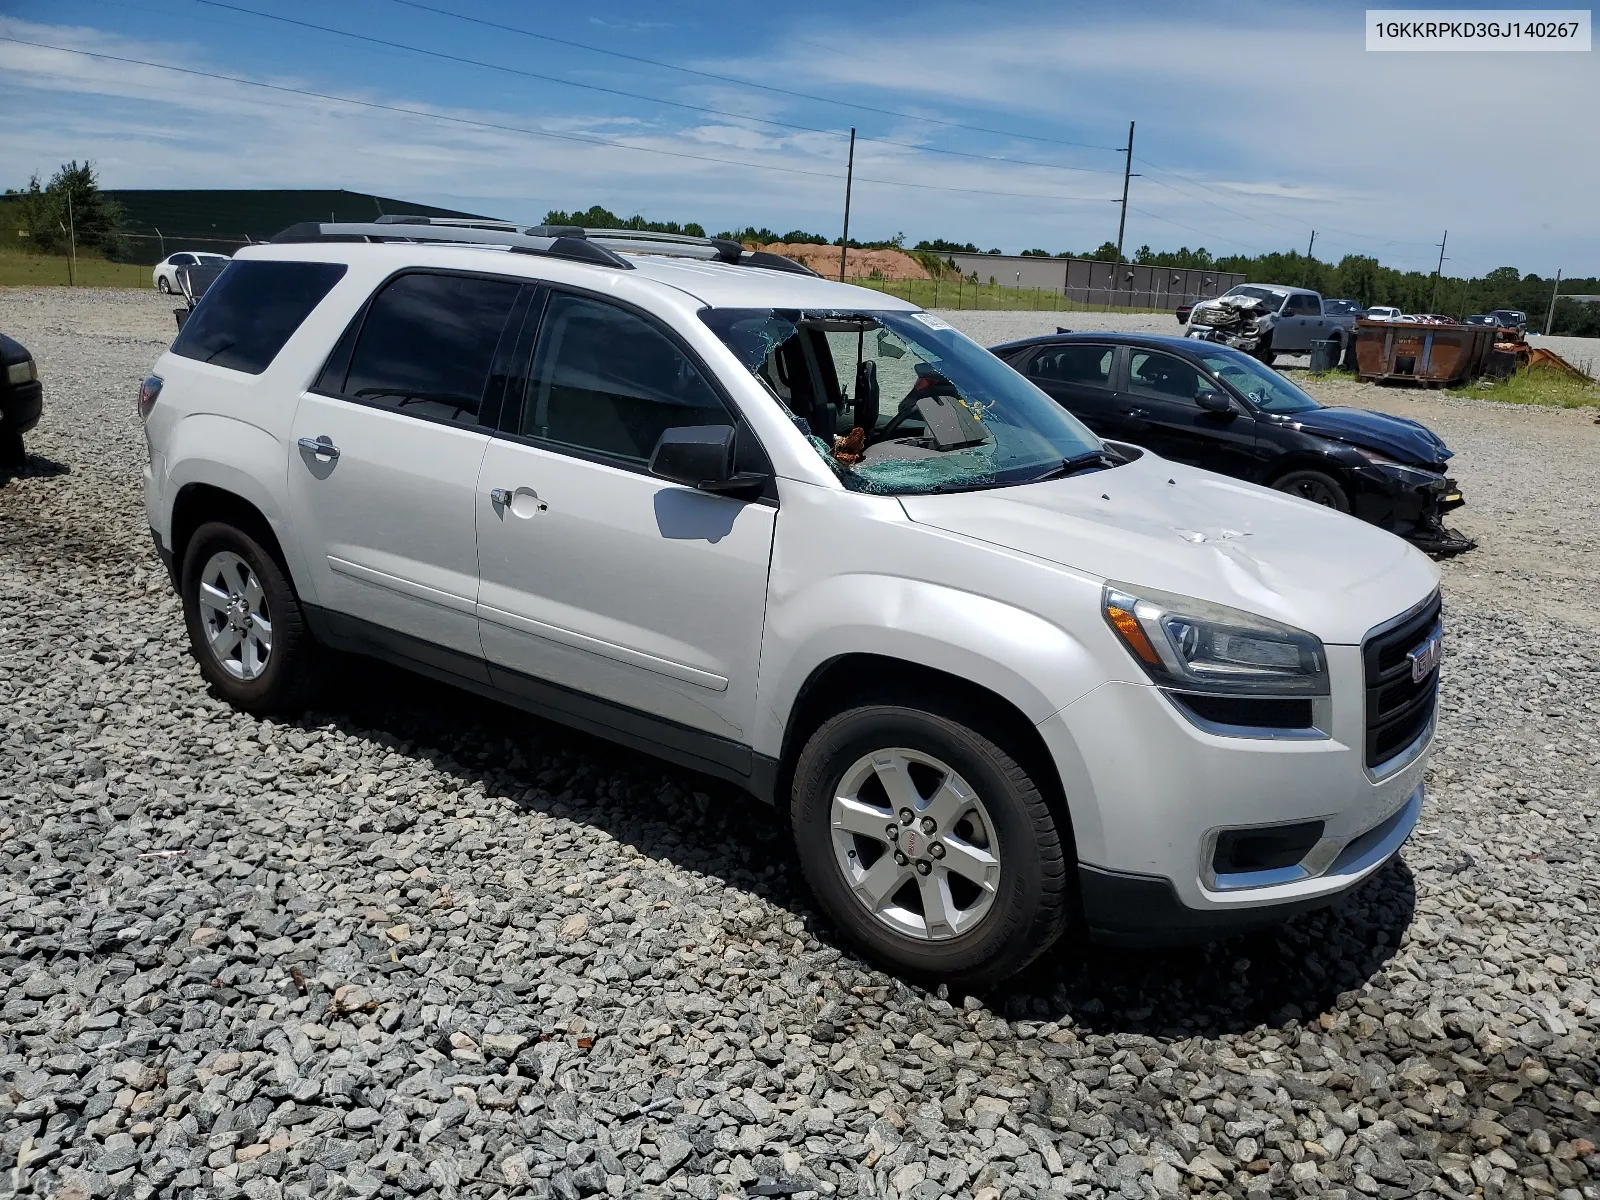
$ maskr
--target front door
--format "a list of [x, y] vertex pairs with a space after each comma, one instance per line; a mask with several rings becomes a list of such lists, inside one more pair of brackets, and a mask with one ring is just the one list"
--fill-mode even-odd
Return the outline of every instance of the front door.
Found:
[[[521, 396], [507, 399], [502, 433], [484, 455], [476, 498], [480, 587], [477, 609], [484, 650], [496, 684], [557, 705], [548, 684], [735, 742], [749, 744], [776, 509], [770, 501], [744, 501], [697, 491], [653, 477], [645, 467], [661, 431], [674, 426], [735, 425], [744, 457], [761, 451], [709, 381], [711, 377], [663, 327], [633, 310], [592, 297], [555, 291], [548, 298]], [[590, 720], [627, 729], [627, 712], [597, 713], [579, 697], [570, 699]]]
[[476, 619], [477, 575], [474, 495], [481, 461], [490, 439], [480, 419], [498, 343], [522, 288], [518, 282], [419, 272], [398, 276], [371, 301], [352, 347], [342, 342], [313, 389], [303, 395], [296, 411], [289, 450], [288, 492], [295, 525], [307, 540], [318, 605], [364, 624], [364, 635], [346, 622], [340, 629], [359, 637], [371, 634], [415, 658], [482, 676], [459, 658], [482, 659]]
[[1204, 391], [1220, 391], [1212, 380], [1190, 361], [1159, 351], [1132, 349], [1129, 354], [1127, 384], [1122, 399], [1135, 430], [1128, 440], [1149, 448], [1165, 458], [1240, 478], [1251, 478], [1254, 468], [1255, 418], [1234, 401], [1228, 411], [1219, 413], [1200, 408], [1196, 398]]

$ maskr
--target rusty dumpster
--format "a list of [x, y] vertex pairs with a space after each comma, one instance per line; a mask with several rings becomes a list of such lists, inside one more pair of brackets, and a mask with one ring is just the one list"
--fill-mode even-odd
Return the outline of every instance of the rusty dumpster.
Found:
[[1415, 322], [1376, 321], [1364, 319], [1357, 322], [1355, 344], [1358, 375], [1365, 381], [1404, 382], [1428, 386], [1447, 386], [1463, 383], [1486, 372], [1498, 332], [1492, 327]]

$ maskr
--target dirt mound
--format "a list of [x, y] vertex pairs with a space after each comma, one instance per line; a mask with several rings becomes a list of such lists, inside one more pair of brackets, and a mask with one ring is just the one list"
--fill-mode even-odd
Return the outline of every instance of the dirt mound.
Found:
[[[845, 275], [848, 279], [872, 276], [876, 271], [879, 277], [892, 280], [927, 279], [931, 277], [916, 259], [901, 251], [887, 250], [850, 249], [847, 254]], [[791, 258], [829, 278], [838, 278], [840, 247], [809, 244], [789, 244], [780, 242], [758, 247], [763, 250]]]

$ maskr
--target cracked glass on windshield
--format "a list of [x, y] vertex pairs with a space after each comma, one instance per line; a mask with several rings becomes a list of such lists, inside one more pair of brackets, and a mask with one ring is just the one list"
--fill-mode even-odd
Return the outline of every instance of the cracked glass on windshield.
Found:
[[736, 309], [705, 309], [700, 317], [786, 408], [849, 489], [882, 494], [911, 494], [964, 490], [1029, 482], [1062, 472], [1063, 464], [1102, 451], [1103, 443], [1081, 423], [1016, 372], [931, 313], [899, 311], [856, 312]]

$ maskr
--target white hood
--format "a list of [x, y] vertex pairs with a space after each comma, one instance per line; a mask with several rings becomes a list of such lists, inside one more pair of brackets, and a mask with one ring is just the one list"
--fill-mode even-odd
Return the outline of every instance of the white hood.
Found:
[[1438, 571], [1427, 557], [1401, 539], [1364, 522], [1286, 494], [1167, 461], [1147, 452], [1135, 462], [1110, 470], [1050, 482], [967, 493], [900, 497], [911, 520], [1063, 565], [1092, 576], [1184, 594], [1257, 613], [1306, 630], [1330, 644], [1358, 644], [1370, 629], [1422, 602], [1438, 585]]

